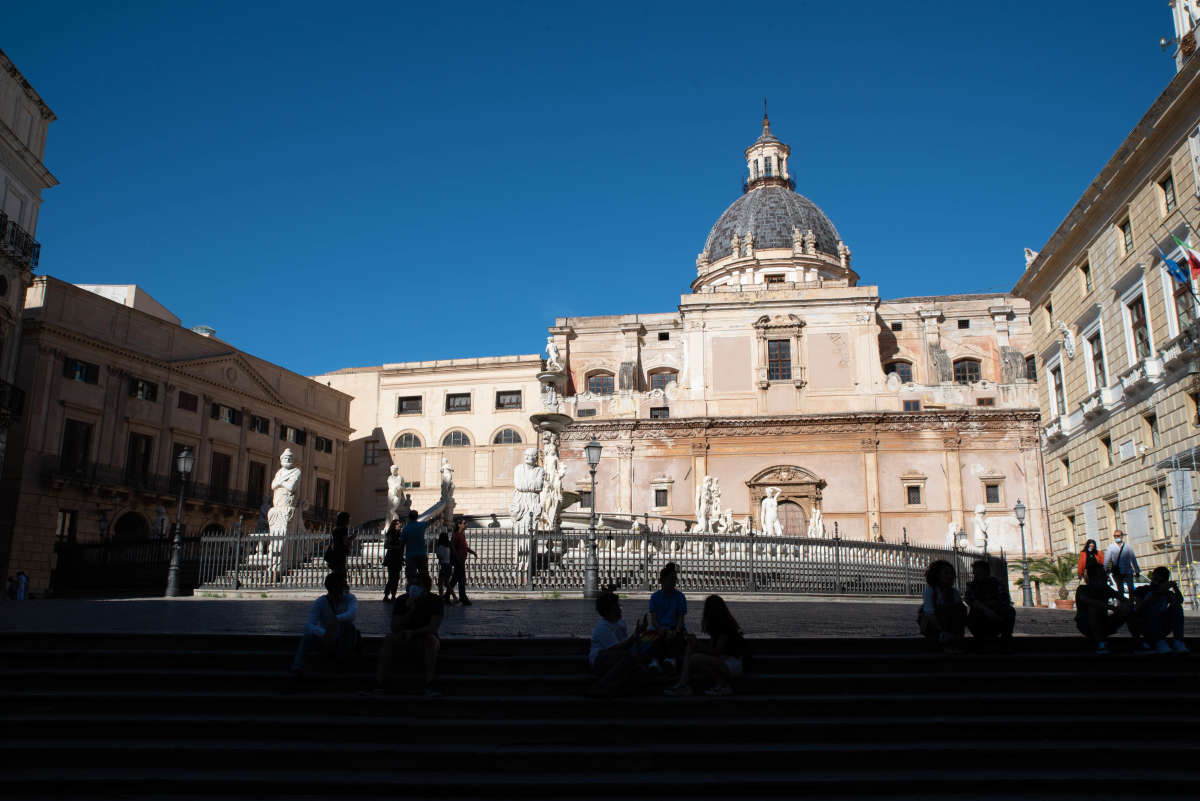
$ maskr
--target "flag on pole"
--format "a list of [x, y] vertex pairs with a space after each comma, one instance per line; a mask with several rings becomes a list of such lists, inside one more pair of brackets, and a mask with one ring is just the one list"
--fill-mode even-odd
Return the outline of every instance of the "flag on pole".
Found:
[[1158, 248], [1161, 257], [1165, 265], [1170, 276], [1177, 282], [1186, 285], [1190, 284], [1187, 272], [1178, 262], [1167, 257], [1160, 248]]
[[1194, 278], [1200, 277], [1200, 253], [1182, 241], [1176, 236], [1172, 234], [1172, 238], [1182, 250], [1186, 257], [1190, 267], [1192, 276]]

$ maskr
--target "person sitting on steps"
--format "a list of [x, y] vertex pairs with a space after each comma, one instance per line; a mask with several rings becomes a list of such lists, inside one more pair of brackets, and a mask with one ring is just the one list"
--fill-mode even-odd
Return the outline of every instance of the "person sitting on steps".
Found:
[[643, 666], [635, 653], [635, 644], [648, 627], [645, 618], [639, 621], [632, 636], [628, 635], [618, 596], [610, 590], [605, 590], [596, 599], [595, 608], [601, 619], [594, 625], [589, 652], [589, 661], [595, 681], [585, 694], [591, 697], [614, 697], [632, 685]]
[[955, 586], [956, 573], [954, 568], [947, 560], [936, 560], [929, 565], [925, 575], [926, 585], [923, 595], [923, 601], [918, 613], [918, 625], [922, 635], [939, 644], [946, 653], [961, 653], [961, 645], [964, 638], [967, 613], [960, 594]]
[[1004, 640], [1010, 640], [1013, 634], [1016, 614], [1005, 584], [990, 574], [989, 561], [981, 559], [972, 563], [973, 580], [967, 583], [964, 599], [969, 609], [966, 620], [966, 625], [976, 639], [989, 639], [998, 637]]
[[660, 572], [661, 589], [652, 594], [649, 603], [650, 628], [654, 636], [649, 652], [651, 670], [658, 670], [664, 666], [671, 670], [676, 666], [686, 647], [685, 636], [686, 632], [685, 621], [687, 610], [686, 596], [677, 589], [678, 569], [674, 562], [668, 562]]
[[310, 610], [303, 635], [291, 669], [294, 677], [300, 677], [311, 659], [318, 656], [333, 662], [335, 668], [342, 666], [358, 647], [361, 638], [354, 625], [357, 611], [356, 597], [350, 592], [344, 575], [339, 573], [329, 573], [325, 580], [326, 594], [315, 600]]
[[[1159, 566], [1150, 571], [1150, 583], [1136, 588], [1133, 592], [1134, 613], [1145, 642], [1157, 653], [1190, 653], [1184, 642], [1184, 625], [1183, 598], [1177, 583], [1171, 580], [1170, 571], [1166, 566]], [[1169, 633], [1172, 639], [1169, 643], [1166, 638]]]
[[435, 683], [437, 661], [440, 649], [438, 633], [443, 617], [444, 606], [441, 597], [432, 590], [432, 582], [427, 572], [416, 575], [416, 583], [394, 604], [389, 633], [385, 638], [380, 648], [376, 674], [376, 690], [383, 691], [393, 679], [393, 666], [398, 659], [419, 660], [423, 670], [424, 692], [426, 696], [438, 696], [440, 692]]
[[724, 696], [733, 694], [732, 679], [743, 674], [747, 646], [742, 632], [723, 599], [715, 594], [707, 597], [702, 611], [701, 631], [710, 635], [709, 643], [699, 642], [695, 636], [688, 635], [682, 671], [678, 683], [667, 690], [666, 694], [674, 696], [692, 695], [692, 683], [705, 690], [707, 696]]
[[1104, 566], [1091, 561], [1086, 567], [1086, 583], [1080, 585], [1076, 592], [1075, 602], [1076, 610], [1076, 626], [1084, 636], [1096, 643], [1096, 653], [1102, 655], [1110, 653], [1107, 640], [1123, 626], [1128, 624], [1132, 634], [1136, 627], [1131, 604], [1121, 593], [1109, 586]]

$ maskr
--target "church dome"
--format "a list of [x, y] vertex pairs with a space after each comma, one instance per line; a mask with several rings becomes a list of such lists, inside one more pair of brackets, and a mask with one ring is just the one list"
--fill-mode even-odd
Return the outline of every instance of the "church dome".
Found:
[[837, 257], [840, 237], [832, 222], [814, 203], [785, 186], [761, 184], [746, 193], [727, 208], [709, 232], [704, 249], [709, 261], [716, 261], [732, 254], [731, 236], [744, 237], [752, 232], [754, 249], [793, 248], [793, 231], [797, 229], [802, 236], [810, 230], [814, 231], [816, 251]]

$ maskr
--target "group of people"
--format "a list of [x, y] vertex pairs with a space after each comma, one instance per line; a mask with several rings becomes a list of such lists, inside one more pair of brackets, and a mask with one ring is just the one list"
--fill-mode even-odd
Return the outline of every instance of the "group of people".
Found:
[[[1189, 653], [1184, 640], [1183, 596], [1167, 567], [1158, 567], [1151, 571], [1148, 584], [1135, 587], [1134, 580], [1141, 573], [1133, 550], [1124, 540], [1124, 532], [1115, 530], [1113, 544], [1103, 553], [1091, 538], [1079, 555], [1078, 574], [1082, 581], [1075, 594], [1076, 626], [1083, 635], [1096, 644], [1097, 654], [1110, 654], [1107, 639], [1126, 626], [1135, 640], [1136, 653]], [[988, 561], [982, 560], [972, 563], [973, 578], [962, 595], [957, 591], [955, 567], [945, 560], [937, 560], [929, 565], [918, 623], [921, 633], [949, 653], [961, 652], [968, 628], [975, 639], [1011, 639], [1015, 623], [1015, 611], [1004, 582], [990, 574]]]
[[612, 590], [604, 590], [596, 600], [596, 611], [600, 617], [593, 629], [588, 657], [594, 680], [587, 694], [594, 697], [613, 697], [645, 686], [657, 677], [676, 675], [676, 682], [666, 689], [667, 696], [687, 696], [699, 691], [711, 696], [732, 695], [732, 680], [743, 673], [748, 650], [744, 635], [724, 600], [718, 595], [707, 596], [702, 610], [700, 630], [710, 638], [704, 642], [688, 632], [686, 627], [687, 597], [677, 589], [678, 569], [673, 562], [663, 566], [659, 577], [661, 589], [651, 595], [647, 612], [629, 633], [623, 617], [620, 599]]

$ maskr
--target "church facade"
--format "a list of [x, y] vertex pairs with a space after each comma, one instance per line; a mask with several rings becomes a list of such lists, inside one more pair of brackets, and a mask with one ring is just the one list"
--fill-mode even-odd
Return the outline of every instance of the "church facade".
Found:
[[[828, 537], [946, 544], [952, 527], [974, 535], [977, 520], [984, 520], [990, 547], [1020, 553], [1020, 530], [1011, 510], [1019, 498], [1027, 506], [1026, 543], [1031, 554], [1049, 550], [1029, 303], [1010, 294], [962, 295], [881, 300], [876, 286], [860, 283], [848, 244], [816, 204], [794, 191], [789, 147], [775, 137], [765, 116], [761, 136], [744, 151], [747, 171], [744, 190], [709, 231], [688, 290], [671, 312], [555, 319], [547, 331], [565, 364], [567, 383], [559, 408], [574, 419], [562, 438], [566, 490], [584, 496], [571, 513], [592, 503], [601, 515], [643, 516], [678, 531], [693, 516], [697, 484], [712, 475], [735, 522], [759, 529], [758, 509], [768, 487], [779, 487], [779, 512], [785, 534], [803, 535], [818, 508]], [[353, 397], [347, 498], [358, 521], [383, 517], [386, 478], [391, 464], [399, 464], [419, 508], [437, 499], [436, 473], [444, 458], [454, 466], [459, 511], [480, 516], [506, 511], [521, 450], [535, 442], [528, 414], [541, 409], [537, 377], [544, 360], [528, 355], [350, 368], [314, 378]], [[582, 446], [594, 438], [604, 445], [593, 500]]]

